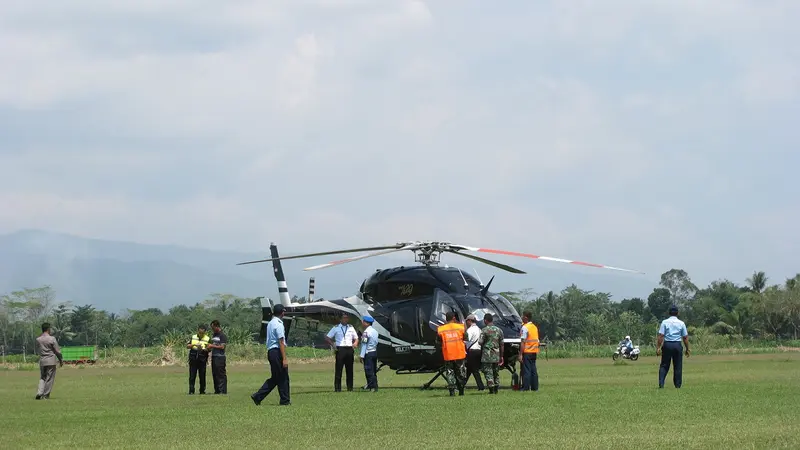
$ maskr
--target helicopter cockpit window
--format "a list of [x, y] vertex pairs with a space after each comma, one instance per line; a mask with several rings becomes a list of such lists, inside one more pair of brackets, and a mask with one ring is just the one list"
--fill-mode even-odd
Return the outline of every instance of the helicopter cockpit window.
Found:
[[449, 312], [454, 312], [459, 320], [463, 322], [464, 318], [455, 300], [448, 294], [442, 290], [436, 289], [434, 297], [434, 304], [431, 313], [430, 323], [437, 325], [436, 326], [444, 324], [446, 321], [446, 314]]
[[518, 319], [516, 320], [521, 321], [521, 320], [515, 309], [508, 299], [501, 295], [496, 293], [489, 293], [487, 297], [491, 302], [493, 306], [497, 309], [500, 314], [506, 317]]

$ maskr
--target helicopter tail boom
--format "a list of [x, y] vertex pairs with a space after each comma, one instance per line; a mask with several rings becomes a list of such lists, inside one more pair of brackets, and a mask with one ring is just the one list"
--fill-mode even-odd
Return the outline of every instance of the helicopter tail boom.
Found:
[[278, 285], [279, 299], [283, 306], [292, 306], [291, 298], [288, 293], [288, 288], [282, 268], [278, 254], [277, 247], [273, 242], [270, 247], [274, 272]]

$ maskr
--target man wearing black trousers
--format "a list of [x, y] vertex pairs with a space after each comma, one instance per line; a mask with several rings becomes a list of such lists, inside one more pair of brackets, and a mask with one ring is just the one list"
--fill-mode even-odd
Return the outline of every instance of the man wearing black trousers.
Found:
[[211, 322], [213, 334], [210, 344], [208, 346], [211, 350], [211, 365], [214, 390], [214, 394], [218, 394], [227, 395], [227, 390], [226, 359], [225, 350], [227, 342], [227, 336], [222, 332], [219, 320], [215, 320]]
[[206, 371], [208, 360], [208, 349], [209, 337], [206, 332], [206, 325], [199, 325], [197, 333], [192, 336], [187, 346], [189, 350], [189, 394], [192, 395], [195, 393], [195, 381], [199, 374], [199, 394], [204, 396], [206, 388]]
[[467, 371], [467, 382], [470, 377], [474, 377], [478, 390], [482, 392], [485, 388], [481, 378], [482, 356], [481, 346], [478, 342], [481, 335], [481, 330], [477, 325], [477, 317], [471, 314], [466, 317], [467, 333], [469, 341], [467, 345], [468, 352], [466, 365]]
[[335, 347], [335, 369], [334, 386], [335, 392], [341, 392], [341, 385], [342, 369], [344, 368], [346, 372], [346, 384], [348, 392], [353, 390], [353, 376], [354, 350], [358, 343], [358, 336], [354, 327], [348, 323], [350, 318], [347, 313], [342, 313], [340, 323], [332, 328], [325, 338], [328, 344]]
[[256, 405], [260, 405], [264, 398], [277, 386], [280, 397], [280, 405], [290, 405], [290, 386], [288, 370], [288, 361], [286, 355], [286, 342], [284, 325], [281, 319], [284, 317], [284, 309], [283, 305], [279, 304], [273, 308], [273, 317], [267, 325], [266, 339], [266, 343], [268, 351], [268, 359], [271, 371], [271, 376], [256, 393], [252, 394], [251, 398]]
[[688, 358], [690, 354], [688, 338], [688, 332], [685, 323], [678, 318], [678, 307], [674, 304], [669, 311], [670, 317], [661, 322], [658, 332], [656, 356], [661, 356], [661, 361], [659, 371], [659, 388], [663, 388], [665, 380], [670, 368], [670, 362], [673, 366], [673, 383], [676, 388], [681, 388], [682, 384], [682, 359], [684, 351], [681, 345], [681, 339], [685, 346], [685, 356]]

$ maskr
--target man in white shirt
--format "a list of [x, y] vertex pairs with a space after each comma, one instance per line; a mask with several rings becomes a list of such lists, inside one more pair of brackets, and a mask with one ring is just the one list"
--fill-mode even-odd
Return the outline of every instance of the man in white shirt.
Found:
[[468, 381], [470, 376], [474, 376], [479, 391], [483, 391], [485, 387], [480, 376], [482, 352], [481, 347], [478, 341], [481, 335], [481, 330], [477, 325], [477, 320], [476, 316], [471, 314], [466, 319], [468, 343], [466, 344], [468, 349], [467, 362], [466, 366], [467, 370], [467, 377], [465, 382]]
[[334, 386], [335, 392], [341, 392], [342, 367], [346, 368], [346, 385], [348, 391], [353, 391], [353, 376], [354, 350], [358, 344], [358, 336], [354, 327], [348, 323], [350, 318], [347, 313], [342, 313], [340, 323], [332, 328], [326, 336], [326, 340], [328, 344], [335, 347], [335, 371]]

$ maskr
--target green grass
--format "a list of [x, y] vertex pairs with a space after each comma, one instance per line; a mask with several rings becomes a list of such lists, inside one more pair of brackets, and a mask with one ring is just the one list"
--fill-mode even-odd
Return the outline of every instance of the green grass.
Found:
[[[397, 375], [386, 369], [379, 373], [381, 393], [332, 393], [332, 364], [290, 364], [293, 406], [279, 408], [276, 390], [257, 408], [248, 397], [265, 381], [267, 365], [229, 367], [229, 396], [186, 396], [188, 371], [182, 367], [109, 368], [100, 366], [80, 368], [68, 367], [59, 370], [51, 400], [33, 401], [38, 378], [34, 371], [0, 371], [2, 439], [5, 448], [250, 448], [313, 448], [356, 447], [464, 449], [473, 448], [800, 448], [800, 353], [758, 355], [693, 356], [685, 361], [683, 389], [657, 389], [657, 358], [643, 358], [636, 362], [614, 363], [609, 359], [567, 359], [539, 361], [541, 392], [523, 393], [508, 390], [509, 372], [500, 374], [505, 389], [493, 396], [470, 389], [465, 397], [450, 398], [441, 381], [430, 392], [417, 389], [429, 377]], [[362, 366], [356, 363], [356, 387], [364, 384]]]

